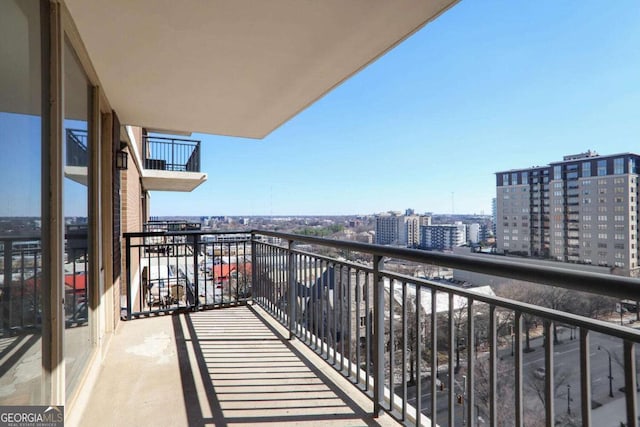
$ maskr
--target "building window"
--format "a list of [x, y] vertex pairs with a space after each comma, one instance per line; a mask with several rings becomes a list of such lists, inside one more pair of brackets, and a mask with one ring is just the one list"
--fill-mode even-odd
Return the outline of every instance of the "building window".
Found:
[[582, 165], [582, 177], [590, 177], [591, 175], [591, 163], [589, 162], [583, 162]]
[[607, 169], [606, 160], [598, 160], [597, 165], [597, 176], [603, 176], [607, 175]]
[[553, 172], [554, 176], [553, 179], [556, 180], [561, 180], [562, 178], [562, 173], [561, 175], [562, 169], [560, 165], [556, 165], [558, 166], [554, 166]]
[[[42, 262], [42, 254], [50, 251], [42, 245], [41, 216], [48, 209], [40, 203], [48, 189], [41, 187], [40, 175], [50, 175], [51, 170], [42, 153], [43, 140], [49, 142], [49, 137], [42, 134], [42, 124], [47, 118], [46, 110], [43, 117], [40, 83], [42, 78], [40, 29], [41, 25], [39, 0], [6, 0], [0, 2], [0, 71], [3, 80], [0, 84], [0, 142], [3, 152], [0, 161], [0, 179], [3, 196], [0, 205], [0, 217], [12, 216], [12, 221], [28, 232], [33, 243], [23, 246], [25, 242], [6, 240], [1, 243], [5, 261], [13, 259], [14, 283], [11, 284], [10, 263], [0, 276], [5, 280], [0, 287], [13, 289], [0, 297], [2, 308], [2, 363], [0, 405], [41, 405], [49, 402], [41, 395], [41, 387], [47, 381], [43, 375], [43, 350], [47, 353], [51, 352], [52, 338], [44, 339], [42, 324], [51, 324], [51, 317], [43, 314], [49, 312], [35, 306], [24, 292], [42, 301], [41, 296], [51, 291], [51, 285], [38, 278], [49, 274], [49, 267]], [[8, 237], [3, 226], [3, 237]], [[30, 259], [25, 265], [25, 257]]]
[[511, 178], [511, 185], [517, 185], [518, 175], [517, 173], [512, 173]]
[[616, 175], [620, 175], [624, 173], [624, 158], [615, 158], [614, 161], [614, 174]]

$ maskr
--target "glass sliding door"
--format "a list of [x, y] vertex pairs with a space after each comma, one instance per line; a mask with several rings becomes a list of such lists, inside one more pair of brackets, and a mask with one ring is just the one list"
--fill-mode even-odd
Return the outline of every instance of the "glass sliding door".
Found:
[[64, 49], [64, 132], [63, 136], [64, 156], [64, 181], [63, 200], [65, 223], [65, 253], [64, 276], [65, 325], [64, 349], [66, 368], [66, 395], [71, 396], [79, 381], [91, 351], [91, 333], [89, 325], [90, 281], [89, 267], [90, 251], [89, 174], [94, 172], [90, 170], [90, 156], [93, 149], [89, 135], [90, 123], [90, 84], [70, 43], [66, 39]]
[[42, 121], [41, 12], [39, 0], [1, 0], [0, 5], [0, 387], [0, 405], [25, 405], [44, 404], [41, 392], [43, 344], [42, 333], [42, 295], [50, 285], [42, 282], [42, 196], [41, 173], [48, 170], [42, 159]]

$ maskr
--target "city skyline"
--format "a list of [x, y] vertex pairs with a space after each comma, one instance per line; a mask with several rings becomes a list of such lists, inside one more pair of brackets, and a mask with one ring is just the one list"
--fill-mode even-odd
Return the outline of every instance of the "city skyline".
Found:
[[367, 214], [412, 206], [417, 212], [491, 214], [491, 199], [495, 197], [495, 171], [544, 164], [550, 159], [591, 150], [604, 154], [635, 151], [633, 143], [640, 134], [640, 122], [633, 116], [640, 101], [638, 74], [640, 67], [640, 3], [628, 1], [605, 4], [596, 1], [576, 3], [543, 2], [529, 5], [499, 2], [462, 2], [279, 128], [262, 141], [196, 134], [192, 137], [203, 140], [203, 170], [209, 174], [208, 181], [192, 193], [152, 193], [151, 215], [177, 215], [203, 211], [213, 215]]

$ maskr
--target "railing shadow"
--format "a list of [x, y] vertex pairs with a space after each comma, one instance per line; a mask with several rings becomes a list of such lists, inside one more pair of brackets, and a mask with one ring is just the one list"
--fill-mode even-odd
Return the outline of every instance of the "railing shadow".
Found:
[[[184, 401], [190, 427], [213, 423], [217, 426], [239, 423], [253, 424], [283, 422], [318, 424], [358, 424], [374, 426], [380, 425], [377, 420], [350, 396], [354, 390], [344, 390], [310, 360], [252, 307], [238, 307], [192, 313], [187, 313], [183, 316], [173, 316], [173, 322], [183, 390]], [[198, 388], [201, 383], [207, 399], [197, 399]], [[209, 406], [204, 408], [203, 401]]]
[[22, 358], [32, 347], [38, 343], [41, 337], [39, 333], [32, 334], [28, 334], [15, 336], [11, 337], [1, 338], [0, 341], [7, 341], [6, 346], [4, 343], [0, 344], [0, 358], [3, 362], [0, 366], [0, 378], [2, 378], [13, 368], [20, 362]]

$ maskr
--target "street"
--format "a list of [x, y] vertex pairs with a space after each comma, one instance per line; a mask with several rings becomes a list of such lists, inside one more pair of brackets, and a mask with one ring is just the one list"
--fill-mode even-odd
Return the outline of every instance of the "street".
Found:
[[[593, 409], [625, 395], [620, 388], [624, 387], [624, 371], [622, 365], [622, 340], [601, 334], [590, 333], [591, 388]], [[580, 386], [579, 340], [574, 336], [575, 332], [564, 328], [558, 328], [558, 343], [554, 345], [554, 376], [556, 383], [555, 402], [555, 412], [558, 417], [570, 414], [579, 418], [581, 409]], [[524, 407], [536, 414], [544, 414], [544, 407], [536, 390], [544, 391], [544, 373], [535, 377], [534, 370], [545, 367], [543, 337], [531, 338], [531, 352], [523, 352]], [[510, 345], [499, 349], [498, 374], [499, 381], [507, 377], [509, 391], [497, 390], [500, 395], [504, 394], [504, 400], [513, 399], [513, 358]], [[437, 421], [439, 425], [448, 426], [448, 390], [437, 391]], [[431, 410], [430, 380], [423, 379], [422, 384], [421, 403], [422, 413], [428, 416]], [[456, 386], [455, 395], [463, 394], [463, 376], [462, 371], [455, 379]], [[462, 406], [456, 403], [455, 418], [455, 426], [462, 425]], [[408, 387], [408, 403], [412, 405], [416, 404], [415, 387]], [[487, 352], [477, 354], [478, 363], [487, 357]], [[445, 373], [440, 379], [447, 385], [448, 381]], [[466, 367], [466, 357], [461, 360], [462, 367]], [[479, 413], [487, 422], [488, 414]], [[612, 381], [609, 380], [609, 368], [610, 364]]]

